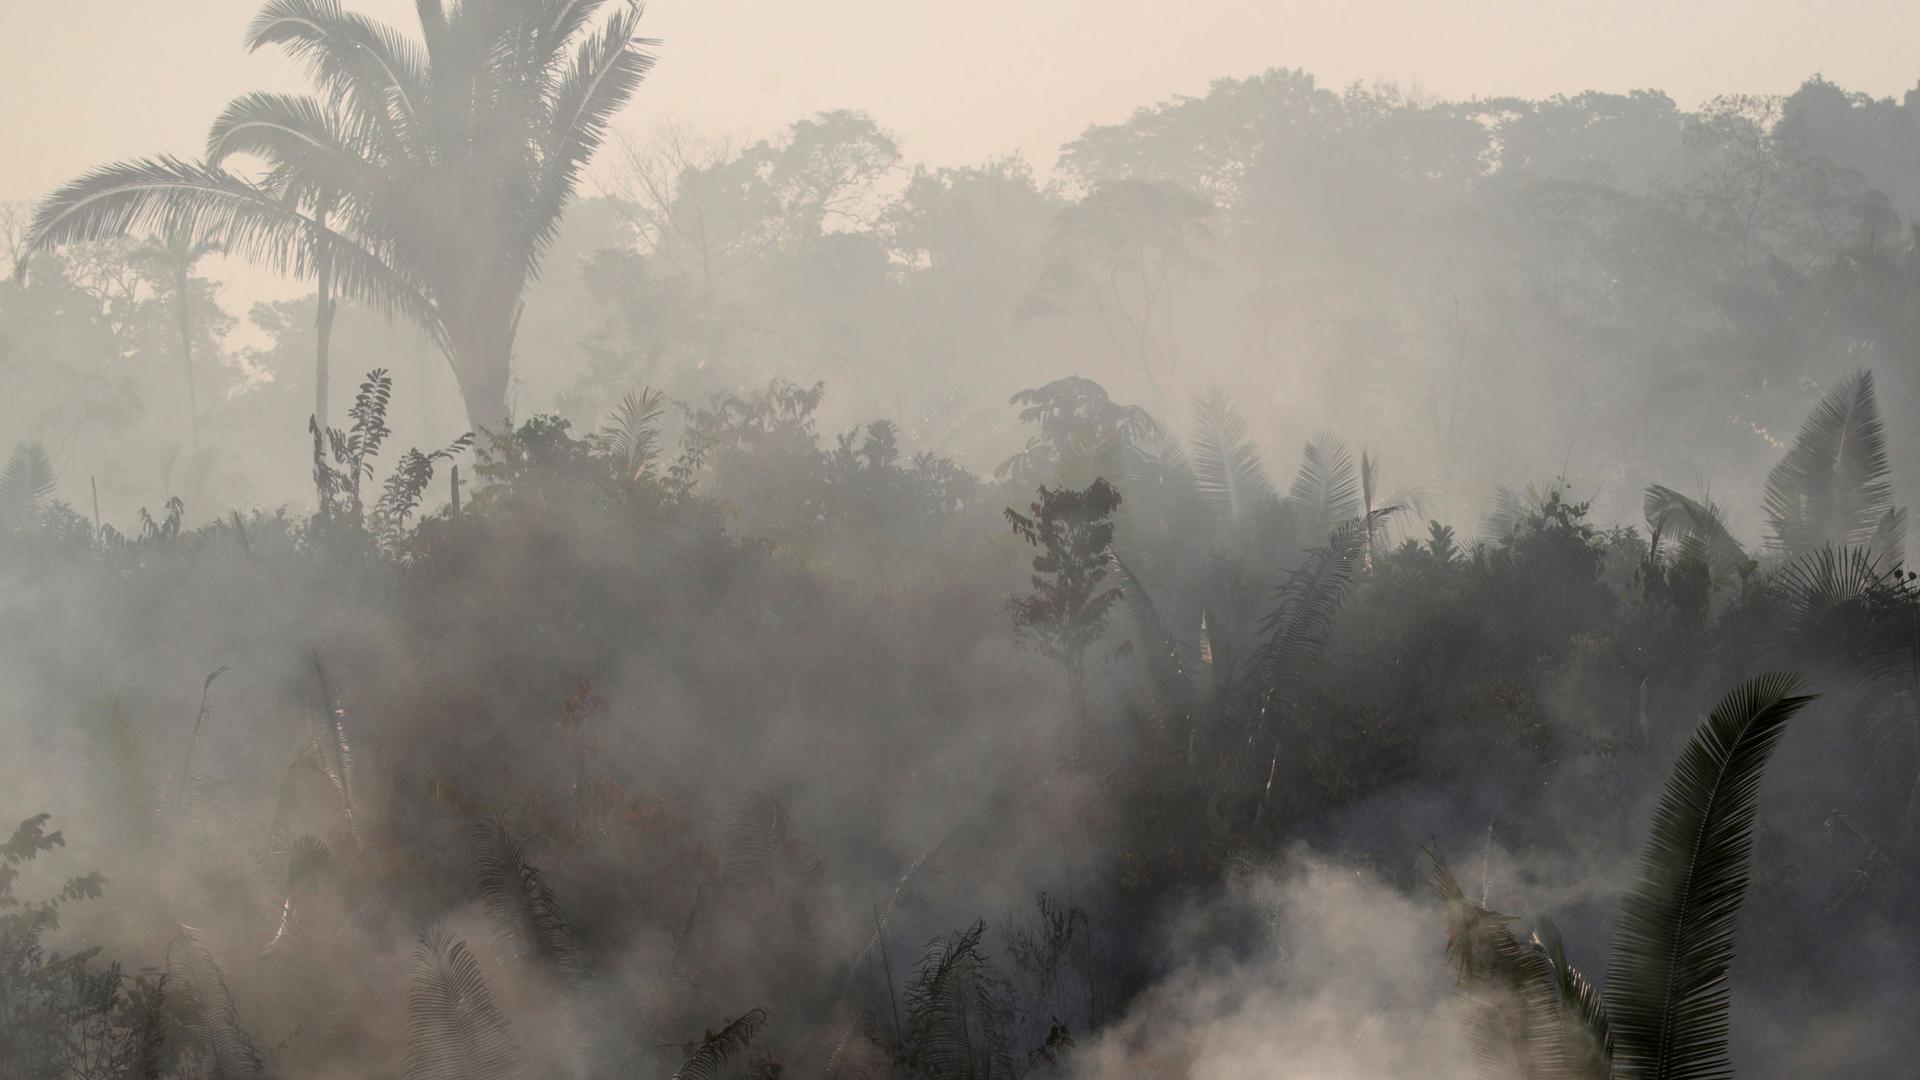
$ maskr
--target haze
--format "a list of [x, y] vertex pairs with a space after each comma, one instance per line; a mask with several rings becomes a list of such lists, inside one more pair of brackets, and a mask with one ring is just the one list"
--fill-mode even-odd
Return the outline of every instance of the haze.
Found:
[[771, 0], [178, 0], [87, 7], [11, 4], [0, 17], [9, 152], [0, 167], [0, 1077], [880, 1080], [1605, 1080], [1907, 1076], [1920, 1040], [1920, 577], [1905, 560], [1920, 450], [1920, 14], [1912, 4], [775, 3]]

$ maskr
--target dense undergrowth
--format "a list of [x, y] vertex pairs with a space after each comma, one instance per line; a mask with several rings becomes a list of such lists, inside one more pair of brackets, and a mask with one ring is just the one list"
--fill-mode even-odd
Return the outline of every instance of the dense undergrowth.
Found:
[[[812, 420], [824, 390], [783, 384], [680, 409], [676, 448], [662, 398], [636, 394], [590, 435], [548, 416], [429, 455], [383, 446], [391, 381], [375, 372], [341, 430], [315, 436], [316, 511], [240, 513], [187, 529], [179, 504], [123, 533], [77, 515], [25, 445], [3, 477], [9, 809], [30, 816], [0, 854], [0, 1073], [10, 1076], [678, 1075], [1013, 1076], [1191, 1066], [1206, 1037], [1155, 1024], [1156, 984], [1184, 962], [1166, 928], [1209, 897], [1308, 852], [1402, 892], [1420, 889], [1425, 844], [1478, 871], [1477, 899], [1444, 869], [1430, 963], [1439, 972], [1443, 905], [1459, 945], [1494, 927], [1498, 963], [1455, 958], [1473, 1048], [1542, 1044], [1539, 1032], [1486, 1007], [1488, 984], [1523, 1014], [1538, 987], [1599, 1000], [1564, 955], [1595, 957], [1668, 774], [1706, 712], [1742, 679], [1791, 665], [1824, 695], [1784, 736], [1756, 825], [1734, 818], [1718, 863], [1741, 921], [1732, 985], [1736, 1057], [1762, 1076], [1837, 1015], [1866, 1024], [1911, 1010], [1914, 809], [1920, 778], [1914, 687], [1917, 598], [1904, 572], [1869, 376], [1834, 389], [1768, 484], [1772, 540], [1747, 554], [1711, 506], [1653, 487], [1642, 526], [1601, 526], [1565, 484], [1507, 494], [1474, 537], [1381, 493], [1379, 461], [1317, 437], [1283, 493], [1223, 394], [1196, 400], [1187, 439], [1080, 378], [1021, 395], [1034, 438], [991, 480], [905, 447], [887, 421], [824, 440]], [[1643, 936], [1666, 879], [1651, 847], [1633, 894]], [[1530, 943], [1490, 909], [1511, 902], [1564, 927]], [[1273, 927], [1223, 918], [1213, 945], [1253, 951]], [[1626, 1052], [1579, 1075], [1669, 1075]], [[1866, 1039], [1832, 1073], [1869, 1074], [1889, 1061]], [[1608, 992], [1649, 978], [1628, 953]], [[1667, 822], [1687, 804], [1677, 772], [1660, 811]]]

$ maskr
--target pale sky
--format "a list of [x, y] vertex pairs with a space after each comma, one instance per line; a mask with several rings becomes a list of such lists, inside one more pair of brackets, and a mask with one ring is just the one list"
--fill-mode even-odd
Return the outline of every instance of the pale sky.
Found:
[[[645, 19], [648, 34], [664, 39], [659, 66], [626, 115], [629, 128], [666, 115], [719, 131], [763, 133], [819, 108], [862, 107], [904, 138], [910, 159], [966, 163], [1018, 149], [1045, 171], [1056, 147], [1090, 122], [1120, 120], [1135, 106], [1178, 93], [1201, 93], [1213, 77], [1248, 75], [1272, 66], [1303, 67], [1330, 83], [1391, 78], [1443, 97], [1663, 88], [1685, 107], [1721, 91], [1789, 91], [1813, 71], [1875, 95], [1898, 95], [1920, 78], [1920, 4], [1890, 0], [1832, 3], [1713, 0], [1601, 2], [1416, 0], [1308, 4], [1283, 0], [973, 0], [963, 3], [917, 0], [652, 0]], [[249, 88], [298, 88], [297, 73], [277, 53], [245, 54], [238, 42], [259, 0], [100, 0], [82, 5], [39, 0], [0, 0], [0, 93], [7, 115], [0, 198], [26, 198], [105, 160], [166, 150], [192, 154], [224, 102]], [[412, 17], [409, 0], [347, 0], [348, 6], [403, 25]]]
[[[664, 39], [657, 68], [620, 124], [636, 134], [665, 117], [715, 132], [764, 134], [817, 109], [863, 108], [902, 138], [908, 159], [955, 165], [1020, 150], [1045, 174], [1059, 145], [1091, 123], [1121, 120], [1135, 107], [1179, 93], [1200, 94], [1215, 77], [1249, 75], [1274, 66], [1306, 68], [1331, 85], [1386, 78], [1443, 97], [1659, 88], [1687, 107], [1720, 92], [1788, 92], [1812, 72], [1878, 96], [1899, 95], [1920, 79], [1920, 2], [1889, 0], [1822, 3], [1769, 0], [1501, 0], [1383, 0], [1314, 4], [1283, 0], [977, 0], [965, 3], [918, 0], [651, 0], [645, 20], [647, 35]], [[0, 97], [6, 112], [0, 199], [29, 199], [100, 162], [159, 152], [196, 154], [209, 122], [231, 97], [253, 88], [299, 89], [298, 71], [277, 53], [245, 54], [239, 42], [259, 0], [0, 0]], [[347, 0], [347, 6], [404, 26], [413, 17], [411, 0]]]

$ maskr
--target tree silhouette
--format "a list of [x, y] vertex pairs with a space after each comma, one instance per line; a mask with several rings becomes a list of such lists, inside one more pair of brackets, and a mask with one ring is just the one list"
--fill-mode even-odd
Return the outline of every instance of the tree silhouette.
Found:
[[[640, 6], [615, 0], [474, 0], [448, 7], [434, 0], [419, 5], [422, 45], [331, 0], [270, 0], [246, 34], [250, 49], [276, 44], [307, 66], [316, 95], [251, 94], [236, 100], [216, 124], [210, 140], [217, 155], [243, 152], [264, 158], [272, 171], [258, 184], [221, 169], [164, 156], [105, 166], [58, 189], [41, 204], [29, 235], [30, 250], [121, 235], [184, 229], [218, 239], [238, 254], [288, 274], [323, 278], [323, 320], [336, 293], [412, 319], [434, 336], [450, 360], [473, 426], [498, 430], [507, 419], [510, 365], [524, 289], [535, 276], [584, 167], [604, 140], [610, 119], [630, 98], [654, 61], [637, 32]], [[594, 19], [609, 6], [615, 11], [596, 27]]]

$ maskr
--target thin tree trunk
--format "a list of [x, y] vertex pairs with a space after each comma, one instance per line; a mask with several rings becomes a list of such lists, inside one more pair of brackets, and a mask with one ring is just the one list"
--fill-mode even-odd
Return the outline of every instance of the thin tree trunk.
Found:
[[337, 304], [333, 300], [332, 261], [323, 219], [320, 228], [320, 248], [317, 261], [316, 351], [314, 420], [323, 432], [328, 429], [329, 411], [330, 338]]
[[176, 312], [181, 341], [186, 384], [191, 446], [196, 452], [200, 446], [198, 433], [197, 400], [192, 350], [192, 325], [188, 297], [188, 290], [190, 279], [190, 267], [183, 264], [176, 269]]

